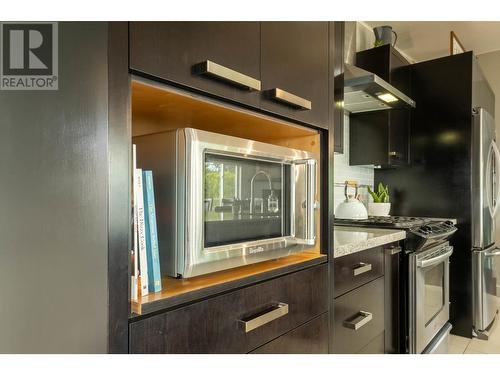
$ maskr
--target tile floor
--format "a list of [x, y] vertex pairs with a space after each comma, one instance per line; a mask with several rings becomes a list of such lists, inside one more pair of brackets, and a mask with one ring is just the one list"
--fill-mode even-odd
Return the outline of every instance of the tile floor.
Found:
[[497, 316], [497, 322], [494, 324], [489, 340], [481, 340], [476, 338], [470, 339], [459, 336], [451, 335], [450, 334], [449, 351], [450, 354], [500, 354], [500, 325], [498, 322], [499, 316]]

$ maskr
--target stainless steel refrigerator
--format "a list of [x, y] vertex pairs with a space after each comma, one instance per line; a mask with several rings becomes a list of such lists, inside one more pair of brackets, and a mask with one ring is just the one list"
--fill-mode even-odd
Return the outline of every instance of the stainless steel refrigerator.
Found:
[[474, 121], [473, 125], [472, 158], [472, 209], [473, 293], [474, 315], [474, 329], [478, 335], [488, 335], [485, 332], [495, 319], [498, 307], [498, 282], [497, 278], [500, 259], [500, 250], [495, 243], [495, 217], [500, 210], [500, 153], [495, 141], [495, 123], [493, 117], [483, 108], [476, 108], [473, 112]]

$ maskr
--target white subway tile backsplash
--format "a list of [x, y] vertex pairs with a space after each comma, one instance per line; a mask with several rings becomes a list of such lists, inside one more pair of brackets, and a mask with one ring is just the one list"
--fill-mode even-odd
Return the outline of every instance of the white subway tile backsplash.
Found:
[[[349, 166], [349, 116], [345, 115], [344, 118], [344, 154], [334, 154], [334, 181], [336, 184], [343, 183], [347, 180], [355, 180], [361, 185], [369, 185], [373, 187], [374, 181], [374, 166]], [[335, 186], [334, 191], [334, 204], [335, 208], [345, 199], [344, 194], [344, 187], [339, 186]], [[366, 206], [371, 199], [371, 198], [367, 191], [366, 187], [361, 187], [359, 190], [360, 198]]]

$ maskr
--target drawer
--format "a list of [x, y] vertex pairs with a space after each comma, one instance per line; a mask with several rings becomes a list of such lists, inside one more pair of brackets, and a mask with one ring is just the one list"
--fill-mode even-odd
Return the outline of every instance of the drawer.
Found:
[[384, 332], [384, 277], [381, 277], [340, 297], [336, 298], [334, 302], [334, 353], [357, 353], [379, 335]]
[[282, 335], [320, 315], [328, 310], [328, 269], [326, 264], [307, 269], [212, 298], [165, 313], [150, 317], [130, 324], [130, 352], [135, 353], [246, 353]]
[[384, 354], [385, 352], [385, 335], [386, 334], [382, 333], [379, 335], [368, 344], [359, 351], [358, 354]]
[[329, 336], [328, 313], [323, 313], [322, 315], [301, 326], [258, 348], [250, 353], [255, 354], [328, 354], [328, 342]]
[[334, 259], [334, 296], [337, 297], [345, 293], [384, 275], [384, 251], [382, 246], [380, 246]]

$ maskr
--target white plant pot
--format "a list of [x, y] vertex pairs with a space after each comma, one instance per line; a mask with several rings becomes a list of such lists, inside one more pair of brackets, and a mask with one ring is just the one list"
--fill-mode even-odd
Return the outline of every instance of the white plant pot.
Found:
[[390, 209], [391, 205], [390, 203], [377, 203], [371, 202], [369, 203], [368, 204], [368, 212], [369, 216], [389, 216]]

